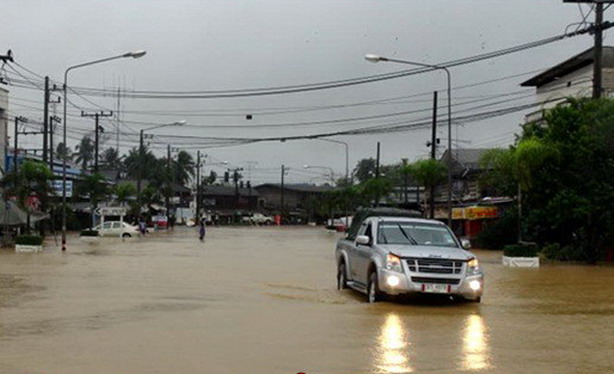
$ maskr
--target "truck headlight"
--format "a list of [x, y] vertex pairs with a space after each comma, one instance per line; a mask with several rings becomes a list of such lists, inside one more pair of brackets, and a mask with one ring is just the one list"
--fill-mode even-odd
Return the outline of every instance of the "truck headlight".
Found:
[[388, 254], [386, 258], [386, 268], [389, 270], [401, 273], [403, 272], [401, 261], [401, 259], [397, 256], [393, 254]]
[[477, 258], [473, 258], [468, 261], [467, 266], [467, 274], [472, 275], [480, 274], [481, 270], [479, 266], [479, 262]]

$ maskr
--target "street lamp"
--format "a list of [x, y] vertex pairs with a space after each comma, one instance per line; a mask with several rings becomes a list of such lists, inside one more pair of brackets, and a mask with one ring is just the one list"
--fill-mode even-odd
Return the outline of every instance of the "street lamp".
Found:
[[[72, 70], [83, 67], [122, 58], [127, 58], [131, 57], [136, 59], [142, 57], [147, 53], [143, 50], [139, 50], [137, 51], [131, 52], [111, 57], [100, 59], [79, 64], [68, 67], [65, 71], [64, 77], [63, 92], [64, 99], [63, 108], [63, 139], [64, 147], [67, 147], [67, 93], [68, 73]], [[63, 157], [62, 170], [62, 179], [63, 183], [62, 202], [63, 206], [62, 217], [62, 251], [66, 251], [66, 174], [66, 157]]]
[[[159, 128], [171, 126], [182, 126], [186, 124], [185, 120], [175, 122], [166, 124], [161, 124], [143, 129], [140, 130], [139, 143], [139, 159], [142, 163], [144, 156], [144, 132], [147, 131]], [[141, 190], [141, 185], [142, 173], [143, 165], [139, 165], [137, 176], [137, 195], [140, 196]]]
[[349, 182], [349, 147], [348, 143], [341, 141], [331, 139], [319, 138], [315, 138], [318, 140], [334, 143], [343, 145], [345, 148], [345, 176], [346, 184], [350, 183]]
[[448, 226], [452, 229], [452, 151], [452, 131], [451, 98], [451, 75], [449, 69], [443, 66], [414, 62], [403, 60], [393, 59], [371, 54], [365, 55], [365, 59], [370, 62], [376, 63], [381, 61], [405, 64], [425, 67], [433, 69], [442, 70], [446, 73], [447, 77], [448, 120], [448, 148], [447, 169], [448, 195], [447, 199], [448, 217]]

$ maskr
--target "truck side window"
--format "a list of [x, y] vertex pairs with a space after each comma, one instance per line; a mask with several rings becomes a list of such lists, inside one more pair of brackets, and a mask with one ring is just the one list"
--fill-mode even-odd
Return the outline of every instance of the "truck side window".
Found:
[[370, 243], [373, 243], [372, 226], [373, 225], [369, 224], [368, 225], [365, 231], [364, 235], [370, 238]]

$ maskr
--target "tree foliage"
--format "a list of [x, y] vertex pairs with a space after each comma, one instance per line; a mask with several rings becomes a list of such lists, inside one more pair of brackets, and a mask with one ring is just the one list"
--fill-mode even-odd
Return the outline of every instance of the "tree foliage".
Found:
[[609, 99], [592, 100], [588, 99], [569, 99], [568, 103], [556, 107], [546, 112], [544, 121], [526, 124], [516, 145], [508, 150], [492, 153], [482, 161], [493, 169], [485, 178], [500, 189], [509, 191], [514, 184], [523, 191], [523, 228], [530, 239], [550, 248], [560, 248], [577, 255], [576, 260], [597, 261], [602, 255], [614, 236], [614, 101]]
[[19, 167], [17, 171], [14, 171], [6, 175], [2, 180], [1, 185], [4, 190], [4, 198], [7, 200], [14, 199], [18, 206], [27, 213], [27, 223], [26, 230], [29, 230], [30, 222], [30, 216], [33, 211], [32, 199], [36, 197], [42, 209], [48, 206], [49, 197], [53, 195], [53, 190], [49, 183], [53, 176], [52, 173], [45, 164], [33, 161], [24, 161]]

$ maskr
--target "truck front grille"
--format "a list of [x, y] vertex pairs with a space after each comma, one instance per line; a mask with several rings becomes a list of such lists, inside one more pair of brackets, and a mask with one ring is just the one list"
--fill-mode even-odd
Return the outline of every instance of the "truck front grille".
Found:
[[464, 261], [432, 258], [410, 258], [406, 260], [411, 272], [443, 274], [461, 274]]
[[440, 278], [418, 277], [411, 277], [412, 282], [419, 283], [431, 283], [444, 284], [457, 285], [460, 283], [460, 279]]

